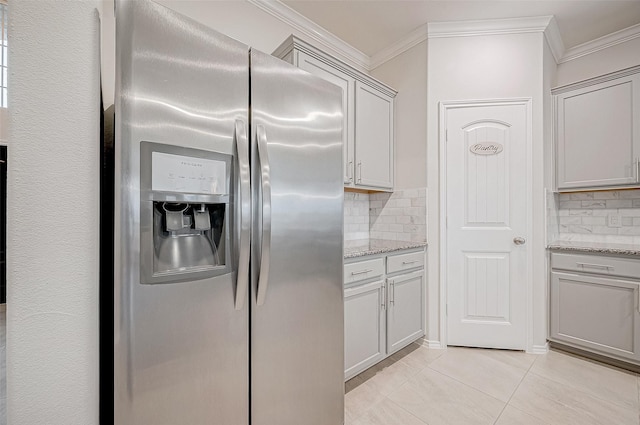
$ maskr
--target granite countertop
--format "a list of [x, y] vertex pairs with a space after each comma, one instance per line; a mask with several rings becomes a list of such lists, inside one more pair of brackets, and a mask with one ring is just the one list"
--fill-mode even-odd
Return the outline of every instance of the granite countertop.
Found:
[[550, 243], [547, 248], [556, 251], [566, 251], [590, 253], [597, 253], [612, 254], [632, 256], [640, 256], [640, 245], [632, 244], [607, 243], [597, 242], [569, 241], [555, 241], [557, 242]]
[[406, 249], [419, 248], [427, 247], [427, 242], [413, 242], [389, 240], [373, 239], [365, 239], [367, 240], [355, 241], [349, 241], [353, 246], [344, 249], [344, 259], [391, 252]]

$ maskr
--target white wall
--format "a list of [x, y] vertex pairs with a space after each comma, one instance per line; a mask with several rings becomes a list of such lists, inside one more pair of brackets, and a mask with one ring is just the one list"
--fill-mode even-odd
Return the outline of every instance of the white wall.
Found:
[[427, 126], [427, 42], [424, 41], [380, 66], [371, 72], [373, 76], [385, 82], [398, 91], [395, 101], [395, 120], [396, 136], [395, 159], [397, 165], [395, 169], [395, 187], [399, 189], [420, 188], [425, 187], [427, 181], [425, 168], [427, 148], [426, 142]]
[[97, 423], [98, 401], [97, 395], [98, 217], [99, 146], [98, 35], [96, 1], [70, 2], [41, 0], [12, 2], [10, 8], [9, 56], [10, 70], [10, 130], [7, 250], [8, 254], [7, 363], [7, 412], [9, 425], [89, 425]]
[[8, 145], [8, 142], [9, 114], [7, 108], [0, 108], [0, 144]]
[[558, 65], [558, 69], [556, 86], [560, 86], [615, 71], [640, 64], [640, 38], [636, 38], [631, 40], [596, 52]]
[[[434, 38], [428, 40], [428, 93], [427, 153], [428, 209], [427, 213], [429, 250], [428, 263], [428, 328], [427, 339], [435, 345], [439, 344], [441, 336], [440, 332], [439, 285], [440, 281], [439, 228], [440, 205], [439, 180], [439, 113], [438, 106], [440, 101], [521, 98], [532, 98], [533, 128], [533, 229], [532, 240], [528, 242], [534, 254], [534, 264], [543, 264], [545, 256], [544, 203], [544, 193], [543, 72], [543, 47], [545, 43], [543, 33], [468, 37]], [[540, 293], [544, 293], [546, 286], [544, 272], [534, 267], [534, 292], [528, 295], [535, 300], [534, 317], [542, 317], [545, 313], [546, 305], [540, 300]], [[546, 342], [545, 322], [534, 324], [535, 328], [530, 335], [528, 350], [542, 349]]]

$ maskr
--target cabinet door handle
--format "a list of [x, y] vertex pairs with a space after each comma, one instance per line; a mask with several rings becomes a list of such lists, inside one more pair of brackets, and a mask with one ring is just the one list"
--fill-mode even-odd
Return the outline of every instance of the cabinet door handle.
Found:
[[605, 270], [612, 269], [613, 271], [614, 267], [612, 266], [596, 264], [586, 263], [577, 262], [576, 265], [579, 267], [587, 268], [591, 268]]
[[637, 296], [637, 310], [639, 314], [640, 312], [640, 287], [638, 287], [636, 288]]
[[386, 288], [384, 284], [380, 287], [381, 295], [381, 307], [384, 311], [386, 302], [385, 301], [385, 292]]
[[636, 183], [640, 183], [640, 158], [636, 157], [638, 158], [635, 158], [634, 165], [635, 177]]
[[391, 287], [390, 290], [391, 288], [390, 304], [392, 304], [393, 306], [395, 299], [395, 282], [393, 281], [390, 282]]
[[351, 272], [351, 275], [358, 275], [367, 273], [373, 271], [373, 269], [367, 269], [365, 270], [358, 271], [354, 272]]
[[358, 163], [358, 178], [357, 176], [358, 183], [361, 183], [362, 179], [362, 163], [360, 160]]
[[353, 182], [353, 160], [351, 160], [348, 162], [347, 171], [347, 175], [349, 182]]

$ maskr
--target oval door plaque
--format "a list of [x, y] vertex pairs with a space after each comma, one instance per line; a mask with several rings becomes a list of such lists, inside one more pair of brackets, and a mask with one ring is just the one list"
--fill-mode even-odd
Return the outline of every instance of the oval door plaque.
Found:
[[499, 143], [493, 142], [483, 142], [481, 143], [477, 143], [470, 146], [469, 150], [473, 153], [479, 155], [495, 155], [503, 151], [503, 145]]

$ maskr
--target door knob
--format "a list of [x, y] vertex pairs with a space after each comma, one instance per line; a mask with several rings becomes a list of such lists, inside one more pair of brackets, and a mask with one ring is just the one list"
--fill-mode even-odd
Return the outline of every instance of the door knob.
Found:
[[514, 244], [518, 245], [522, 245], [526, 243], [526, 239], [522, 237], [515, 237], [513, 240]]

